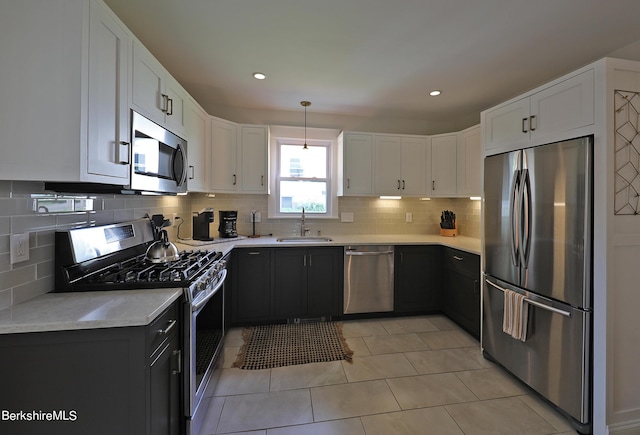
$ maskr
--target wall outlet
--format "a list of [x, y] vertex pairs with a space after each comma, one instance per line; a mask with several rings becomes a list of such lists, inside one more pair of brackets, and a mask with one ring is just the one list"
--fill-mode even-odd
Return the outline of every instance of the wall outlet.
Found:
[[413, 221], [412, 214], [413, 213], [406, 213], [406, 219], [405, 219], [407, 223], [411, 223]]
[[343, 212], [340, 214], [341, 222], [354, 222], [354, 213], [350, 212]]
[[21, 234], [10, 235], [10, 263], [13, 264], [25, 261], [29, 259], [29, 233], [25, 233]]
[[176, 218], [178, 217], [177, 213], [171, 213], [170, 216], [171, 223], [171, 227], [177, 227], [178, 224], [180, 220]]

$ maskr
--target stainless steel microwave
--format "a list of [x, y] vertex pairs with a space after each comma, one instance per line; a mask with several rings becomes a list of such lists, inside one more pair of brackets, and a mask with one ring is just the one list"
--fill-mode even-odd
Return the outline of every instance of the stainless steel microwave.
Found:
[[132, 191], [172, 194], [183, 193], [187, 191], [187, 141], [183, 139], [138, 113], [132, 110], [132, 132], [131, 137], [132, 151], [130, 187]]

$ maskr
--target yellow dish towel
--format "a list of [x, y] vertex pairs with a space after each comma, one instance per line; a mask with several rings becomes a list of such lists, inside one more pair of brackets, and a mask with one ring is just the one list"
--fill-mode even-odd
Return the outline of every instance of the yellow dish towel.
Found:
[[504, 292], [504, 304], [503, 327], [503, 332], [515, 338], [524, 342], [527, 337], [528, 311], [528, 305], [525, 300], [525, 296], [519, 293], [507, 289]]

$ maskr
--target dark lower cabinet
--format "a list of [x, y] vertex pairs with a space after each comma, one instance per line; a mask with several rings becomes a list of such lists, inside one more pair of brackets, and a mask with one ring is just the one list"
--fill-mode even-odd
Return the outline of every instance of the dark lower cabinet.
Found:
[[449, 248], [444, 248], [444, 253], [443, 257], [444, 265], [443, 306], [444, 313], [475, 337], [479, 339], [480, 333], [480, 256]]
[[[161, 314], [163, 322], [145, 326], [0, 335], [0, 371], [3, 375], [4, 382], [0, 396], [0, 409], [14, 414], [15, 419], [3, 419], [0, 423], [0, 432], [13, 434], [56, 433], [73, 435], [78, 434], [141, 434], [145, 435], [168, 434], [180, 434], [180, 384], [178, 371], [180, 354], [178, 337], [179, 319], [167, 318], [180, 314], [176, 305]], [[157, 326], [165, 330], [173, 319], [177, 322], [173, 329], [158, 337]]]
[[342, 314], [343, 258], [343, 249], [334, 247], [315, 247], [311, 248], [274, 248], [274, 318], [279, 319], [314, 318], [335, 316]]
[[304, 248], [286, 247], [284, 248], [234, 249], [232, 259], [232, 324], [238, 325], [273, 322], [291, 319], [316, 318], [340, 315], [342, 310], [343, 264], [343, 249], [339, 247], [308, 247]]
[[272, 308], [271, 257], [271, 248], [241, 248], [232, 250], [231, 280], [232, 284], [232, 325], [242, 325], [247, 323], [268, 321], [272, 318], [273, 312]]
[[398, 313], [404, 313], [433, 312], [441, 310], [442, 264], [442, 255], [441, 246], [433, 245], [421, 246], [395, 246], [394, 278], [395, 282], [394, 311]]

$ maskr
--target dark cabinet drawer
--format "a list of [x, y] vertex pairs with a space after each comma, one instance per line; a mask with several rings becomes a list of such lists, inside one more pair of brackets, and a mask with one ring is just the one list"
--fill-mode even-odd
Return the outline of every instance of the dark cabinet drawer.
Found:
[[177, 333], [179, 329], [179, 311], [180, 303], [174, 303], [155, 319], [147, 328], [147, 339], [149, 354], [154, 353], [164, 340], [171, 335]]
[[456, 272], [474, 277], [478, 275], [480, 267], [480, 257], [477, 255], [454, 249], [450, 248], [444, 248], [444, 267]]

